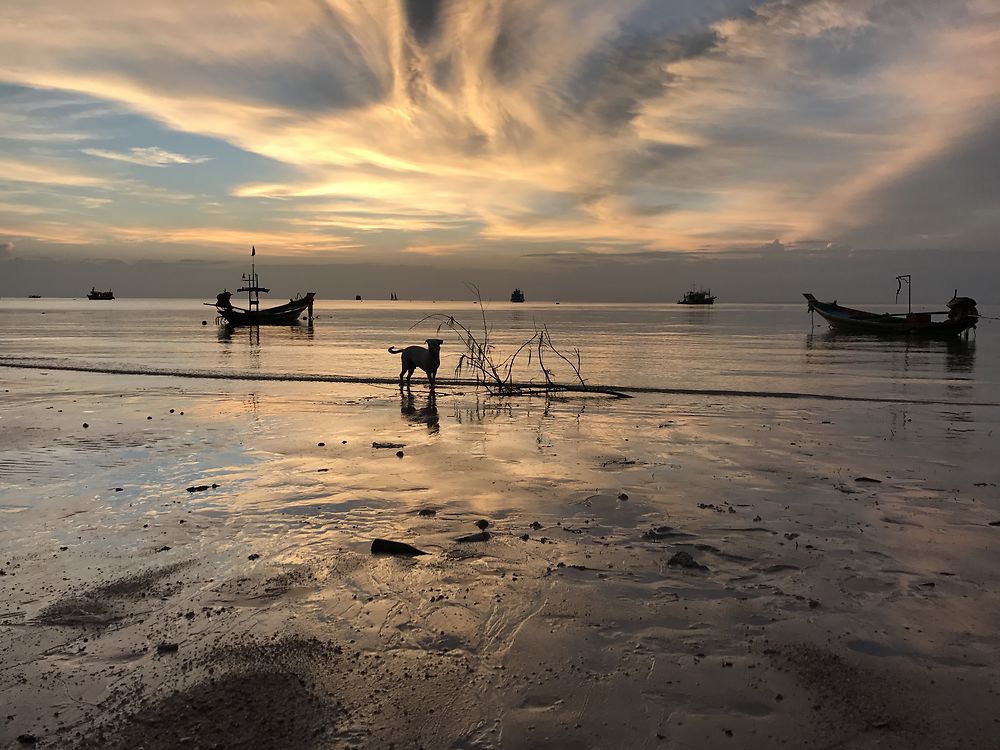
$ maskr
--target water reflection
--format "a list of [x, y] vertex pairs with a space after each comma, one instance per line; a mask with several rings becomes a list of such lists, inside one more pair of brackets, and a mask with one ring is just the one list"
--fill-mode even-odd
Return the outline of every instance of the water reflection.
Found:
[[[219, 326], [217, 336], [219, 341], [229, 343], [235, 341], [246, 340], [251, 346], [260, 346], [261, 326], [235, 326], [227, 324]], [[268, 332], [265, 336], [282, 339], [286, 338], [285, 333], [288, 339], [310, 341], [314, 339], [314, 327], [311, 321], [306, 324], [295, 324], [288, 326], [263, 326]]]
[[[974, 340], [957, 337], [945, 339], [910, 337], [894, 337], [840, 332], [831, 329], [820, 333], [809, 332], [805, 338], [805, 350], [813, 352], [844, 352], [893, 354], [902, 356], [896, 362], [905, 372], [916, 359], [911, 359], [915, 355], [926, 355], [936, 357], [942, 355], [946, 370], [956, 373], [970, 373], [974, 370], [976, 345]], [[918, 360], [924, 362], [922, 357]]]
[[401, 393], [401, 414], [406, 421], [411, 423], [424, 424], [430, 433], [435, 434], [440, 431], [440, 423], [436, 400], [436, 395], [433, 390], [428, 393], [426, 401], [422, 407], [417, 407], [413, 394], [409, 390]]
[[961, 338], [946, 341], [947, 347], [946, 367], [949, 372], [962, 373], [970, 373], [974, 370], [976, 346], [975, 341]]

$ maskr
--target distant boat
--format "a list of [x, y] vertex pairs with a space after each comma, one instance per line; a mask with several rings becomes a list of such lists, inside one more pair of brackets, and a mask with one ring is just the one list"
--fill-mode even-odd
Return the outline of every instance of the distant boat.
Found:
[[105, 291], [97, 291], [93, 286], [92, 289], [87, 295], [88, 300], [114, 300], [115, 298], [111, 290]]
[[40, 299], [41, 297], [41, 295], [36, 294], [35, 294], [28, 295], [28, 298], [31, 299]]
[[[976, 326], [980, 316], [974, 299], [967, 297], [957, 297], [957, 289], [951, 300], [947, 303], [948, 311], [913, 312], [909, 303], [907, 313], [877, 313], [840, 306], [836, 301], [831, 303], [818, 301], [811, 293], [804, 293], [810, 312], [815, 311], [829, 323], [831, 328], [848, 331], [882, 334], [932, 337], [950, 337], [957, 336]], [[946, 319], [938, 321], [933, 320], [933, 315], [947, 315]], [[909, 276], [897, 277], [901, 284], [904, 279], [909, 285]]]
[[510, 301], [513, 303], [524, 303], [525, 299], [524, 295], [521, 289], [515, 288], [511, 294]]
[[[250, 325], [288, 325], [296, 323], [305, 310], [311, 321], [315, 292], [307, 292], [305, 296], [290, 299], [288, 303], [269, 308], [260, 309], [259, 293], [268, 294], [270, 289], [259, 286], [259, 277], [255, 270], [255, 264], [252, 260], [251, 273], [242, 277], [244, 284], [237, 292], [246, 292], [248, 296], [246, 309], [233, 306], [231, 300], [232, 293], [225, 290], [217, 296], [216, 303], [203, 303], [217, 308], [220, 320], [231, 326]], [[252, 247], [252, 258], [255, 257], [255, 247]]]
[[682, 299], [678, 300], [678, 304], [693, 305], [711, 305], [716, 301], [717, 297], [712, 295], [710, 290], [692, 290], [685, 293]]

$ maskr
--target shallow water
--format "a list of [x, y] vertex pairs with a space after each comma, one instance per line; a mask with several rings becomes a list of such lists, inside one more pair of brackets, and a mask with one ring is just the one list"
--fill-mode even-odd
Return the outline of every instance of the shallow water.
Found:
[[[469, 302], [317, 301], [314, 325], [228, 330], [215, 325], [214, 310], [197, 300], [117, 300], [110, 302], [58, 299], [0, 300], [0, 362], [29, 363], [186, 373], [395, 377], [399, 360], [385, 351], [389, 345], [407, 345], [438, 334], [438, 326], [451, 315], [480, 334], [485, 314], [498, 361], [505, 359], [539, 327], [546, 327], [557, 347], [572, 359], [577, 348], [587, 383], [646, 388], [687, 388], [739, 392], [755, 391], [954, 402], [1000, 402], [1000, 328], [996, 321], [984, 320], [969, 341], [927, 341], [833, 334], [821, 320], [813, 326], [805, 305], [719, 304], [712, 307], [624, 304], [487, 303], [484, 310]], [[440, 377], [453, 375], [462, 344], [445, 329]], [[522, 380], [542, 380], [536, 355], [520, 354], [514, 376]], [[574, 372], [552, 354], [544, 362], [559, 382], [574, 382]], [[998, 316], [1000, 311], [984, 306], [983, 315]]]
[[[0, 700], [8, 709], [0, 745], [30, 731], [50, 747], [164, 748], [244, 730], [275, 747], [297, 726], [304, 747], [349, 746], [659, 748], [830, 746], [887, 748], [981, 746], [996, 733], [999, 582], [994, 563], [1000, 507], [993, 435], [1000, 424], [997, 330], [985, 322], [972, 342], [915, 342], [836, 336], [811, 326], [802, 306], [491, 305], [487, 313], [501, 350], [521, 342], [544, 322], [557, 344], [578, 348], [590, 382], [672, 390], [621, 400], [589, 395], [496, 399], [468, 387], [400, 392], [391, 381], [399, 361], [384, 349], [434, 335], [435, 324], [410, 325], [439, 310], [471, 323], [481, 312], [472, 304], [322, 302], [314, 325], [225, 332], [193, 301], [0, 301], [0, 366], [0, 392], [0, 653]], [[237, 381], [247, 373], [390, 378], [367, 384]], [[409, 542], [430, 553], [413, 561], [370, 555], [371, 541], [379, 537]], [[307, 691], [275, 690], [252, 720], [228, 708], [285, 679]], [[487, 518], [492, 537], [482, 543], [460, 542]], [[442, 376], [454, 367], [457, 347], [446, 345]], [[681, 551], [702, 568], [671, 564]], [[209, 720], [189, 705], [214, 704]], [[102, 372], [45, 369], [45, 365], [98, 369]]]

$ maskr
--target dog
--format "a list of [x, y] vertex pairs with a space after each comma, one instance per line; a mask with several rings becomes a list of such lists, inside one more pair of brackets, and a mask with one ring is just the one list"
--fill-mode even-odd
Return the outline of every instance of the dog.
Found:
[[416, 368], [424, 370], [427, 375], [431, 389], [435, 387], [436, 374], [440, 364], [440, 348], [444, 341], [436, 338], [425, 340], [428, 345], [426, 349], [416, 345], [400, 349], [391, 346], [387, 351], [392, 354], [401, 354], [400, 388], [402, 389], [404, 376], [406, 376], [406, 386], [410, 387], [410, 380]]

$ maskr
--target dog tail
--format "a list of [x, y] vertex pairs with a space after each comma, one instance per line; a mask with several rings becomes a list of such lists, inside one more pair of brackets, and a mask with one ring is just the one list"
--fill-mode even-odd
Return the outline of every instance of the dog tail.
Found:
[[387, 351], [392, 354], [398, 354], [402, 353], [403, 349], [398, 349], [393, 346], [389, 347]]

